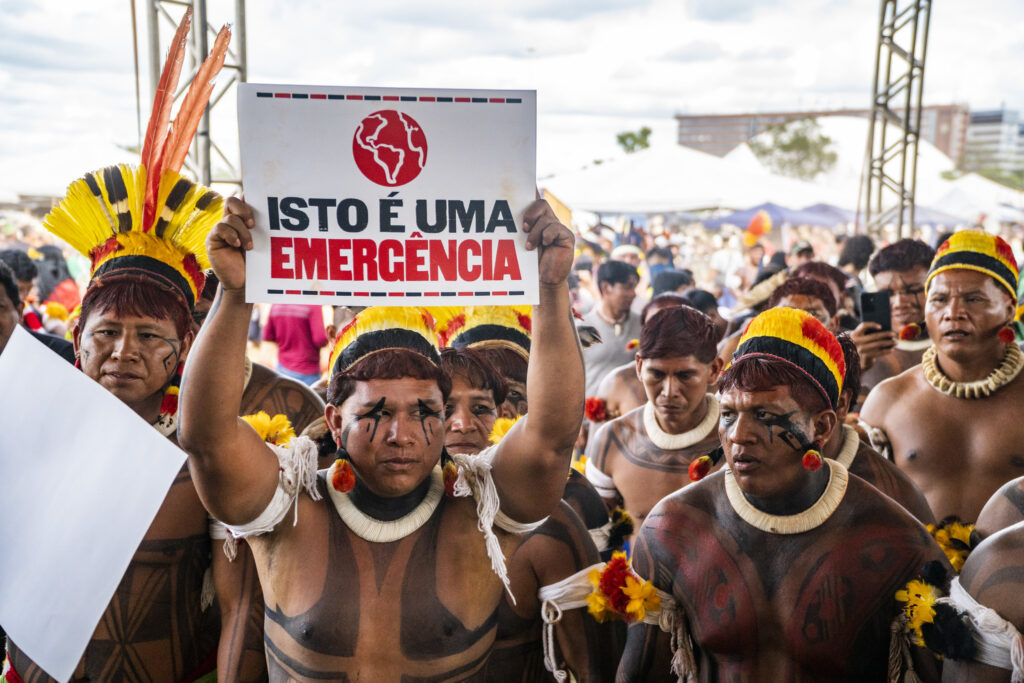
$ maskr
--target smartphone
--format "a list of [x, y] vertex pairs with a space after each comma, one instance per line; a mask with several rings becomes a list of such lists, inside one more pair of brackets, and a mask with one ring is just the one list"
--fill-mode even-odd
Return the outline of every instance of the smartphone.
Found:
[[889, 289], [876, 292], [862, 292], [860, 296], [861, 317], [863, 322], [873, 322], [879, 324], [883, 331], [891, 331], [891, 318], [890, 295]]

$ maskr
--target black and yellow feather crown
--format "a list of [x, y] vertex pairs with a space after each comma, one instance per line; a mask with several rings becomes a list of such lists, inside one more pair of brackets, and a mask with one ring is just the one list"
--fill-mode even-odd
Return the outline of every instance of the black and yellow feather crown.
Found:
[[390, 307], [379, 306], [366, 308], [355, 316], [337, 335], [330, 355], [329, 370], [330, 376], [351, 369], [356, 363], [374, 353], [390, 350], [402, 349], [412, 351], [423, 356], [436, 366], [440, 366], [440, 354], [434, 318], [426, 309], [414, 307]]
[[191, 25], [192, 9], [188, 9], [176, 31], [159, 84], [138, 167], [118, 165], [91, 172], [71, 183], [63, 200], [44, 218], [44, 227], [91, 260], [91, 285], [123, 278], [143, 278], [179, 295], [186, 306], [192, 309], [201, 292], [205, 281], [203, 270], [210, 268], [205, 249], [205, 236], [221, 217], [224, 203], [220, 195], [178, 174], [211, 94], [215, 77], [222, 67], [230, 38], [229, 28], [222, 28], [210, 54], [199, 69], [172, 122], [170, 116]]

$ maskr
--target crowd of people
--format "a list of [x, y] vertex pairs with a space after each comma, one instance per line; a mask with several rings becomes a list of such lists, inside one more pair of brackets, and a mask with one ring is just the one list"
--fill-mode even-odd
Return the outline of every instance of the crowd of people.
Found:
[[[245, 301], [246, 257], [261, 226], [244, 200], [221, 197], [179, 175], [181, 159], [164, 151], [188, 147], [193, 131], [162, 121], [142, 150], [140, 167], [116, 166], [85, 174], [43, 221], [48, 231], [89, 260], [89, 279], [80, 292], [60, 258], [37, 247], [0, 251], [0, 354], [22, 326], [188, 453], [74, 671], [74, 681], [541, 681], [1024, 680], [1024, 465], [1014, 407], [1023, 390], [1017, 259], [1009, 242], [981, 230], [960, 230], [936, 243], [847, 237], [832, 266], [812, 241], [797, 238], [781, 250], [752, 239], [728, 272], [713, 276], [663, 233], [623, 230], [610, 245], [572, 234], [543, 199], [523, 209], [525, 248], [538, 254], [539, 302], [532, 306], [382, 307], [277, 307], [255, 336], [253, 305]], [[54, 681], [11, 634], [6, 640], [2, 683]], [[249, 359], [253, 337], [278, 343], [277, 370]], [[189, 94], [185, 122], [206, 104]]]

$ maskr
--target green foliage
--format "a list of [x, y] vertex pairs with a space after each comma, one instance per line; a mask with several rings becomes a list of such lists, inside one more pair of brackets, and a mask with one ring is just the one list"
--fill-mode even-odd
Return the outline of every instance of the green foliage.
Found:
[[632, 153], [650, 146], [649, 138], [652, 132], [649, 127], [644, 126], [637, 132], [628, 131], [620, 133], [616, 136], [617, 143], [624, 149], [626, 153]]
[[820, 128], [814, 118], [789, 121], [769, 127], [763, 136], [759, 136], [748, 141], [749, 146], [757, 158], [775, 173], [804, 180], [812, 180], [820, 174], [828, 172], [836, 163], [838, 156], [831, 148], [833, 144], [832, 139], [822, 134]]

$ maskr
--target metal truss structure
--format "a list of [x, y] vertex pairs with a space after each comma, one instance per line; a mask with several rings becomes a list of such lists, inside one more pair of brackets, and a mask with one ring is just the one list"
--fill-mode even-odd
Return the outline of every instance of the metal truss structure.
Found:
[[859, 204], [858, 228], [862, 231], [876, 232], [887, 223], [897, 224], [900, 237], [910, 237], [913, 233], [918, 145], [920, 133], [925, 62], [932, 0], [881, 0], [881, 7], [872, 101], [872, 109]]
[[[219, 144], [210, 127], [210, 112], [235, 85], [247, 81], [245, 14], [245, 0], [233, 0], [234, 16], [231, 42], [219, 80], [197, 130], [191, 150], [185, 161], [185, 166], [201, 184], [209, 185], [213, 183], [230, 184], [240, 188], [241, 176], [236, 143], [225, 153], [226, 144]], [[184, 9], [193, 7], [193, 22], [182, 78], [175, 99], [183, 97], [208, 51], [209, 45], [219, 30], [207, 20], [207, 0], [144, 0], [146, 10], [151, 92], [154, 97], [156, 85], [159, 81], [166, 49], [161, 48], [160, 39], [161, 25], [168, 31], [168, 38], [173, 35]], [[226, 172], [214, 177], [211, 160], [214, 153], [217, 158], [217, 166], [226, 168]]]

